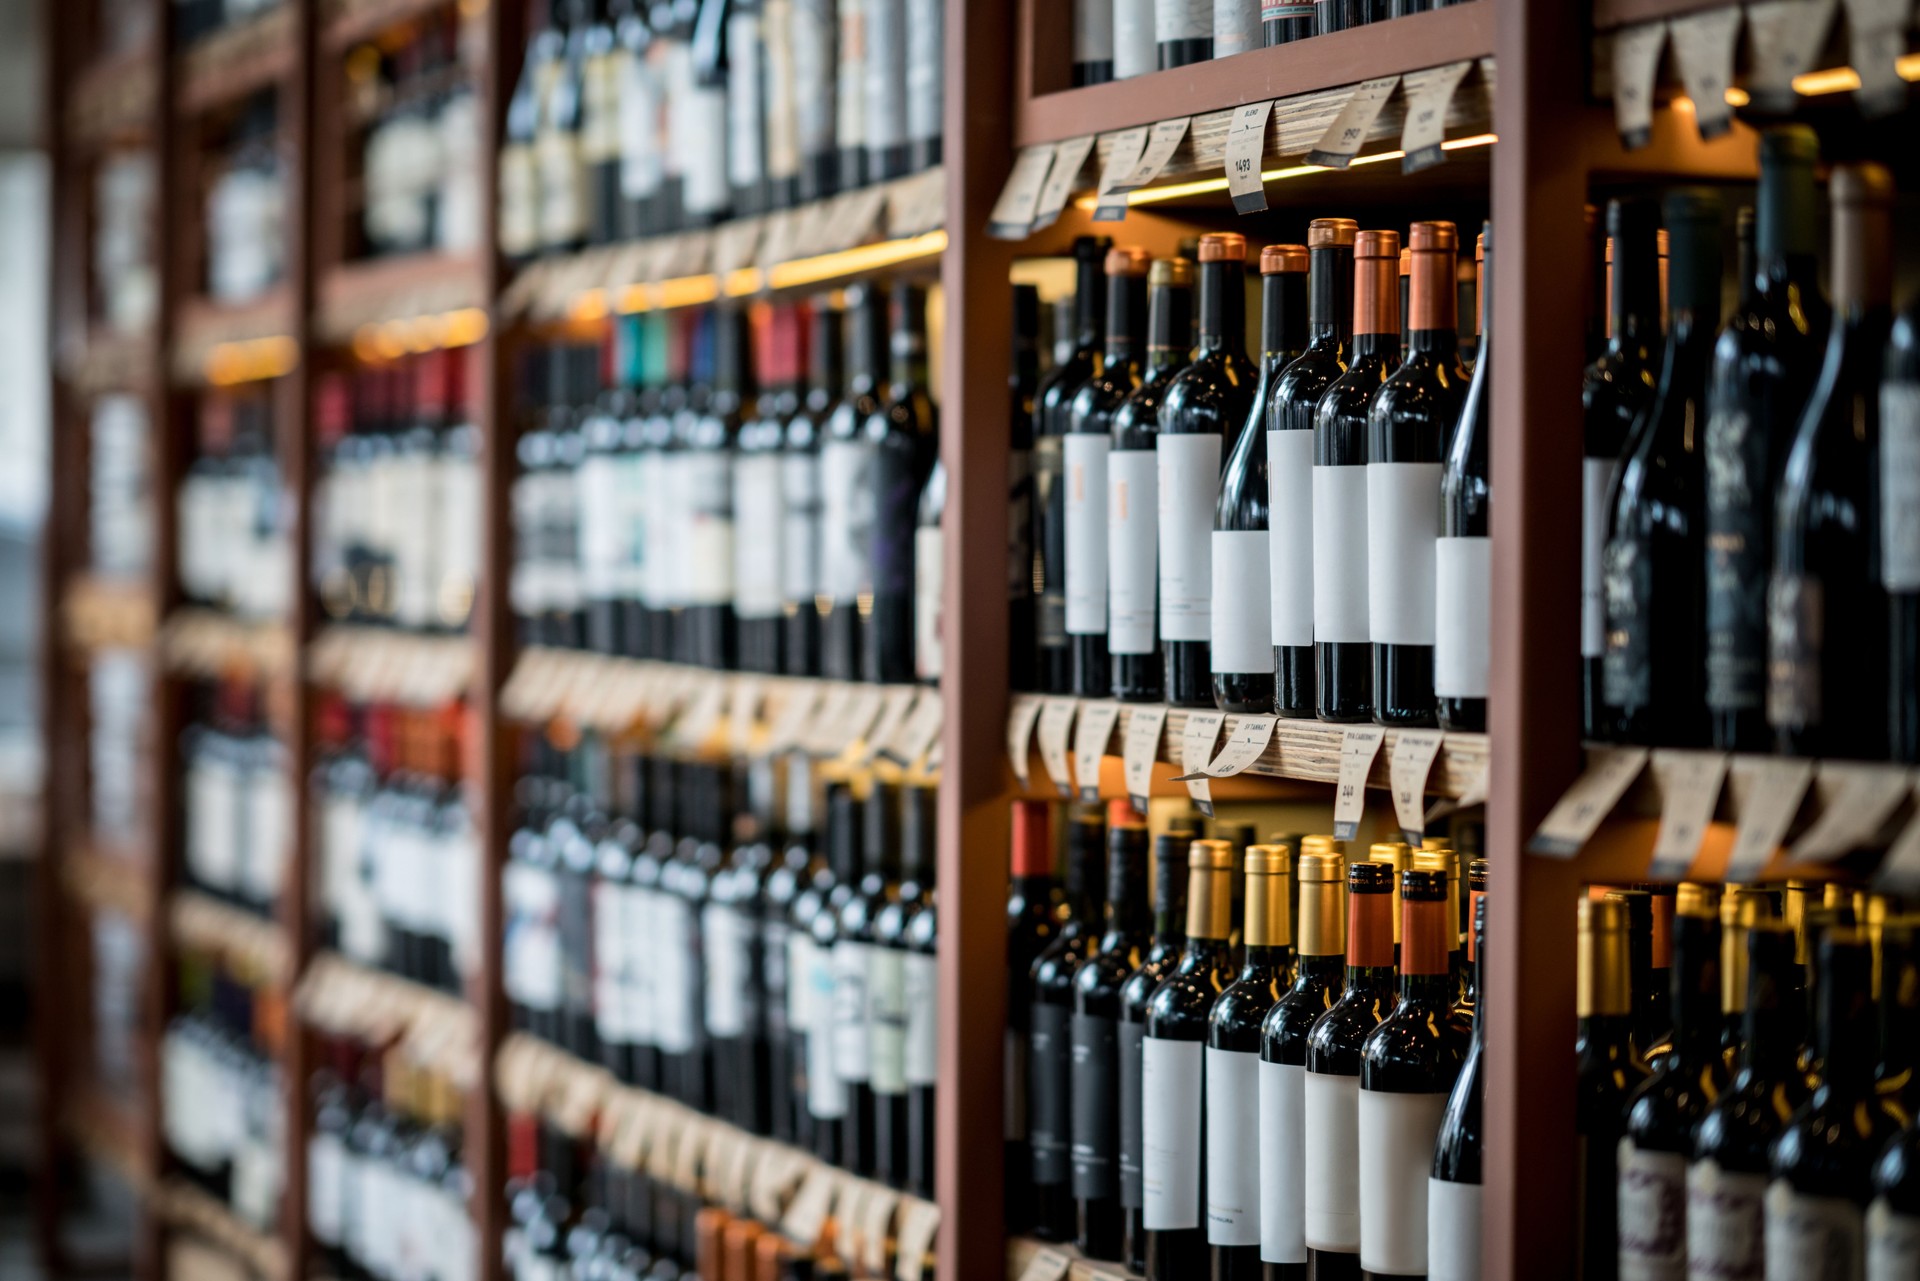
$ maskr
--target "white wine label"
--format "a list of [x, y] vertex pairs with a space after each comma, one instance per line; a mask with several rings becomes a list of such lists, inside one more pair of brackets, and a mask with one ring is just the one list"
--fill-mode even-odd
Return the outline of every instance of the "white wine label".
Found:
[[1262, 1061], [1258, 1069], [1258, 1127], [1260, 1210], [1260, 1258], [1265, 1263], [1304, 1264], [1307, 1260], [1304, 1218], [1305, 1172], [1305, 1067]]
[[1358, 1091], [1358, 1077], [1308, 1071], [1304, 1075], [1304, 1235], [1307, 1248], [1352, 1253], [1360, 1247]]
[[906, 1084], [910, 1086], [932, 1086], [936, 1083], [938, 1056], [937, 960], [934, 956], [918, 953], [908, 953], [903, 960], [903, 978], [906, 1008], [906, 1023], [903, 1068]]
[[808, 1034], [806, 1043], [808, 1107], [813, 1116], [820, 1119], [835, 1120], [845, 1115], [848, 1095], [846, 1081], [836, 1072], [834, 1038], [829, 1014], [833, 999], [832, 967], [824, 958], [812, 967], [814, 977], [812, 1002], [823, 1014]]
[[1866, 1216], [1866, 1262], [1865, 1281], [1909, 1281], [1920, 1276], [1920, 1218], [1894, 1212], [1883, 1197], [1871, 1203]]
[[915, 579], [914, 606], [915, 665], [917, 678], [936, 683], [942, 675], [944, 664], [942, 603], [944, 586], [944, 543], [941, 525], [916, 527], [914, 538]]
[[762, 103], [765, 54], [760, 14], [734, 9], [728, 11], [726, 31], [728, 70], [728, 177], [735, 187], [751, 187], [763, 178], [763, 125], [767, 117]]
[[782, 459], [768, 452], [737, 455], [733, 471], [733, 509], [735, 520], [735, 611], [741, 619], [768, 619], [780, 617], [783, 605], [780, 535], [783, 520], [781, 478]]
[[337, 1247], [342, 1244], [344, 1179], [346, 1174], [344, 1145], [335, 1134], [317, 1132], [308, 1143], [308, 1223], [315, 1240], [324, 1246]]
[[1375, 644], [1433, 645], [1435, 640], [1435, 551], [1441, 527], [1440, 502], [1441, 463], [1367, 463], [1369, 636]]
[[676, 478], [681, 485], [687, 523], [683, 533], [684, 559], [680, 567], [681, 581], [679, 600], [688, 605], [729, 604], [734, 596], [734, 533], [732, 499], [732, 453], [702, 450], [684, 453]]
[[1855, 1278], [1864, 1275], [1864, 1222], [1861, 1207], [1843, 1198], [1814, 1196], [1798, 1192], [1783, 1179], [1771, 1181], [1765, 1199], [1766, 1281], [1803, 1281], [1807, 1278]]
[[803, 158], [819, 158], [830, 154], [836, 145], [836, 95], [833, 88], [835, 31], [832, 0], [794, 0], [792, 23], [795, 122], [798, 145]]
[[691, 944], [690, 906], [675, 895], [660, 893], [656, 900], [655, 933], [653, 937], [657, 944], [656, 982], [654, 1011], [660, 1049], [667, 1054], [685, 1054], [695, 1045], [695, 1020], [699, 1012], [693, 1008], [689, 955]]
[[866, 147], [876, 152], [902, 145], [906, 142], [906, 59], [905, 0], [862, 0], [866, 10], [867, 50], [865, 64]]
[[1214, 57], [1219, 58], [1246, 52], [1262, 47], [1263, 39], [1261, 23], [1260, 0], [1213, 0], [1213, 23]]
[[1258, 1053], [1208, 1047], [1205, 1052], [1206, 1130], [1206, 1223], [1208, 1244], [1233, 1247], [1258, 1245], [1261, 1240], [1260, 1221], [1261, 1193], [1258, 1125], [1247, 1125], [1248, 1119], [1257, 1115], [1259, 1063]]
[[1621, 1281], [1685, 1281], [1687, 1274], [1687, 1170], [1684, 1156], [1639, 1148], [1630, 1138], [1622, 1138], [1618, 1150], [1618, 1232]]
[[1114, 16], [1111, 0], [1073, 0], [1073, 59], [1075, 63], [1098, 63], [1110, 61], [1113, 56]]
[[1483, 1276], [1482, 1215], [1483, 1192], [1482, 1185], [1445, 1180], [1429, 1176], [1427, 1192], [1428, 1239], [1427, 1252], [1427, 1281], [1480, 1281]]
[[1606, 649], [1604, 597], [1602, 590], [1604, 553], [1608, 521], [1607, 498], [1619, 467], [1616, 458], [1583, 458], [1582, 477], [1581, 656], [1589, 659], [1602, 657]]
[[876, 507], [873, 489], [875, 448], [866, 441], [828, 440], [821, 451], [821, 509], [823, 514], [821, 544], [821, 584], [824, 595], [836, 603], [853, 603], [870, 579], [870, 543]]
[[869, 948], [867, 1019], [871, 1067], [870, 1083], [876, 1093], [896, 1095], [905, 1093], [908, 1082], [906, 1067], [907, 999], [905, 966], [906, 954], [897, 948], [873, 946]]
[[1143, 1226], [1149, 1231], [1193, 1229], [1201, 1226], [1199, 1198], [1202, 1150], [1203, 1045], [1196, 1041], [1179, 1041], [1148, 1036], [1142, 1044], [1142, 1142]]
[[1113, 0], [1113, 72], [1115, 79], [1127, 79], [1155, 70], [1157, 66], [1154, 0]]
[[906, 126], [908, 141], [923, 143], [939, 138], [943, 133], [944, 39], [943, 0], [906, 0], [906, 94]]
[[1109, 602], [1109, 647], [1112, 654], [1151, 654], [1157, 650], [1158, 453], [1139, 449], [1111, 452], [1107, 459], [1108, 495], [1106, 507]]
[[864, 71], [867, 54], [867, 29], [866, 0], [838, 0], [833, 9], [837, 17], [838, 40], [836, 46], [837, 68], [832, 83], [836, 101], [835, 124], [835, 142], [842, 151], [854, 151], [864, 148], [866, 141], [866, 100]]
[[1435, 630], [1434, 685], [1437, 696], [1452, 698], [1486, 698], [1490, 666], [1491, 568], [1491, 540], [1486, 537], [1440, 537], [1435, 546]]
[[1688, 1167], [1685, 1211], [1687, 1268], [1690, 1276], [1739, 1281], [1763, 1281], [1765, 1273], [1764, 1250], [1764, 1202], [1768, 1176], [1724, 1171], [1711, 1159], [1695, 1162]]
[[1427, 1185], [1433, 1163], [1434, 1145], [1447, 1101], [1447, 1093], [1395, 1093], [1363, 1089], [1358, 1092], [1358, 1179], [1360, 1203], [1366, 1207], [1360, 1223], [1360, 1260], [1362, 1269], [1377, 1274], [1424, 1275], [1427, 1271], [1428, 1204]]
[[739, 911], [730, 905], [709, 903], [702, 910], [705, 1022], [709, 1035], [716, 1038], [730, 1038], [742, 1035], [746, 1029], [747, 937]]
[[867, 1016], [870, 944], [840, 939], [833, 947], [831, 962], [833, 985], [831, 1035], [835, 1073], [844, 1080], [852, 1082], [869, 1081], [871, 1048]]
[[1163, 641], [1209, 641], [1211, 622], [1211, 525], [1219, 487], [1221, 438], [1216, 434], [1162, 434], [1157, 438], [1158, 475], [1160, 630]]
[[813, 970], [819, 950], [809, 934], [797, 929], [789, 932], [787, 946], [787, 967], [789, 978], [787, 997], [787, 1016], [789, 1027], [798, 1033], [810, 1033], [817, 1025], [813, 996], [814, 986]]
[[1106, 508], [1109, 486], [1108, 470], [1110, 438], [1103, 434], [1070, 431], [1065, 437], [1065, 519], [1066, 631], [1071, 635], [1098, 635], [1107, 631], [1108, 547], [1108, 522]]
[[1328, 643], [1363, 643], [1369, 641], [1369, 548], [1367, 466], [1314, 466], [1311, 477], [1314, 524], [1312, 542], [1313, 640]]
[[1212, 33], [1212, 0], [1154, 0], [1155, 39], [1160, 43], [1178, 41], [1208, 39]]
[[1920, 591], [1920, 384], [1888, 381], [1880, 388], [1881, 580], [1887, 591], [1908, 593]]
[[1213, 531], [1212, 536], [1212, 580], [1211, 665], [1216, 673], [1271, 673], [1274, 667], [1270, 629], [1269, 537], [1267, 531]]
[[1269, 537], [1270, 619], [1273, 646], [1310, 646], [1314, 640], [1314, 500], [1313, 435], [1312, 431], [1283, 430], [1267, 432], [1270, 493]]
[[610, 454], [596, 453], [585, 457], [578, 466], [575, 476], [578, 498], [578, 550], [583, 591], [589, 600], [605, 600], [615, 595], [623, 543], [622, 532], [618, 524], [620, 475], [616, 459]]

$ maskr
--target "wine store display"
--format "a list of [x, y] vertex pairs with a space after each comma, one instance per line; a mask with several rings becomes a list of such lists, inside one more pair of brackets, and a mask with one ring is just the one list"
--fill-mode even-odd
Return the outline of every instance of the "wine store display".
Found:
[[289, 516], [274, 452], [270, 399], [264, 391], [250, 388], [231, 393], [210, 392], [200, 398], [196, 424], [198, 452], [173, 495], [179, 539], [177, 572], [181, 591], [190, 601], [218, 607], [244, 619], [273, 619], [282, 616], [289, 602], [291, 554]]
[[206, 247], [203, 289], [209, 297], [224, 304], [252, 301], [283, 281], [286, 269], [287, 165], [279, 141], [280, 102], [276, 90], [264, 89], [248, 99], [235, 119], [207, 189], [203, 224]]
[[472, 33], [462, 29], [469, 20], [455, 10], [439, 10], [347, 53], [350, 108], [366, 122], [360, 157], [364, 192], [359, 231], [370, 256], [428, 251], [455, 254], [475, 251], [480, 241], [480, 186], [477, 166], [481, 134], [471, 63], [477, 47]]
[[1288, 43], [1461, 2], [1466, 0], [1291, 0], [1245, 3], [1217, 0], [1211, 5], [1183, 0], [1077, 0], [1072, 7], [1073, 84], [1096, 84]]
[[292, 846], [292, 786], [285, 760], [285, 747], [263, 723], [257, 693], [244, 685], [228, 683], [205, 691], [209, 713], [182, 734], [183, 868], [187, 883], [217, 898], [263, 916], [271, 916], [281, 891]]

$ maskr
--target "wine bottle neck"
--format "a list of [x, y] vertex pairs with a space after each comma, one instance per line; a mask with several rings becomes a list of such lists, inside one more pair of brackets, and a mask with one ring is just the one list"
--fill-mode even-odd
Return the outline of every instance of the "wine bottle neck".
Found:
[[1239, 352], [1244, 342], [1245, 324], [1245, 308], [1244, 267], [1239, 261], [1227, 260], [1203, 263], [1200, 269], [1200, 309], [1198, 347], [1202, 353], [1221, 352], [1230, 354]]
[[1278, 973], [1284, 973], [1292, 959], [1292, 949], [1284, 944], [1264, 945], [1249, 944], [1246, 948], [1240, 978], [1255, 980]]
[[1656, 228], [1650, 216], [1633, 218], [1613, 241], [1611, 273], [1612, 281], [1611, 299], [1612, 347], [1617, 350], [1627, 346], [1645, 344], [1658, 334], [1660, 326], [1660, 281]]
[[1303, 349], [1306, 339], [1308, 278], [1306, 273], [1291, 271], [1269, 273], [1262, 278], [1261, 342], [1263, 362], [1274, 364]]
[[1310, 251], [1310, 335], [1315, 343], [1326, 337], [1342, 338], [1349, 333], [1353, 316], [1352, 293], [1354, 276], [1352, 246], [1333, 245], [1315, 248]]
[[1082, 253], [1077, 268], [1075, 306], [1076, 350], [1090, 352], [1096, 349], [1102, 337], [1106, 312], [1106, 291], [1104, 286], [1101, 253]]
[[1108, 307], [1106, 327], [1106, 360], [1109, 366], [1134, 359], [1145, 349], [1148, 317], [1146, 278], [1139, 275], [1116, 275], [1108, 277]]

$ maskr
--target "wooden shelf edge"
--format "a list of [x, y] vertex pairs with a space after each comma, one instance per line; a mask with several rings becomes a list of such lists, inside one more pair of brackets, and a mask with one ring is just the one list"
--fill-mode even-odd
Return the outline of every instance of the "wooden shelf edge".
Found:
[[172, 1228], [189, 1230], [227, 1251], [268, 1281], [283, 1281], [291, 1272], [287, 1249], [279, 1239], [262, 1233], [243, 1223], [230, 1209], [197, 1186], [177, 1178], [167, 1178], [155, 1186], [151, 1201], [160, 1219]]
[[1592, 26], [1597, 33], [1624, 26], [1679, 16], [1714, 7], [1732, 7], [1727, 0], [1592, 0]]
[[324, 273], [316, 285], [316, 331], [321, 340], [347, 342], [361, 326], [485, 306], [486, 293], [480, 257], [477, 253], [450, 254], [428, 252], [337, 265]]
[[418, 1064], [441, 1072], [465, 1091], [482, 1084], [480, 1027], [477, 1012], [464, 1000], [381, 970], [369, 968], [335, 952], [321, 952], [310, 960], [293, 991], [293, 1008], [304, 1025], [335, 1036], [349, 1037], [370, 1045], [395, 1045]]
[[325, 626], [307, 646], [307, 679], [312, 686], [331, 689], [354, 702], [388, 702], [415, 707], [436, 707], [461, 697], [469, 690], [479, 665], [478, 645], [467, 635], [420, 634], [370, 626], [338, 623]]
[[168, 903], [168, 931], [175, 945], [219, 953], [252, 970], [273, 987], [283, 987], [292, 977], [292, 949], [278, 922], [243, 910], [194, 889], [175, 890]]
[[84, 655], [107, 649], [143, 649], [153, 643], [157, 634], [156, 613], [149, 584], [145, 580], [86, 572], [75, 576], [68, 584], [61, 601], [62, 623], [67, 644]]
[[1088, 1259], [1070, 1244], [1044, 1242], [1028, 1237], [1017, 1236], [1009, 1239], [1007, 1274], [1008, 1278], [1019, 1278], [1042, 1252], [1051, 1252], [1068, 1260], [1067, 1281], [1142, 1281], [1141, 1274], [1132, 1272], [1120, 1263]]
[[110, 911], [120, 914], [143, 928], [151, 925], [155, 900], [151, 870], [142, 853], [133, 851], [114, 852], [87, 842], [67, 851], [60, 860], [60, 878], [73, 899], [91, 912]]
[[132, 142], [150, 140], [158, 85], [158, 61], [152, 39], [140, 44], [96, 60], [75, 74], [65, 108], [64, 122], [67, 138], [79, 146], [96, 146], [119, 141]]
[[60, 1121], [63, 1133], [84, 1155], [115, 1171], [141, 1199], [150, 1195], [154, 1177], [144, 1154], [144, 1124], [138, 1108], [91, 1080], [69, 1091]]
[[157, 638], [164, 669], [174, 675], [204, 679], [272, 680], [284, 676], [292, 670], [295, 647], [291, 629], [285, 622], [244, 620], [211, 608], [188, 606], [173, 610], [162, 624]]
[[322, 50], [329, 52], [338, 52], [397, 26], [448, 7], [453, 0], [358, 0], [358, 3], [339, 3], [328, 7], [320, 40]]
[[171, 367], [174, 380], [184, 385], [200, 385], [210, 381], [209, 362], [216, 348], [229, 344], [257, 344], [267, 340], [292, 344], [295, 320], [293, 294], [284, 282], [245, 302], [225, 303], [197, 295], [183, 300], [178, 306]]
[[296, 66], [292, 0], [286, 1], [238, 26], [213, 33], [177, 55], [180, 67], [175, 103], [178, 112], [188, 115], [203, 114], [285, 80]]

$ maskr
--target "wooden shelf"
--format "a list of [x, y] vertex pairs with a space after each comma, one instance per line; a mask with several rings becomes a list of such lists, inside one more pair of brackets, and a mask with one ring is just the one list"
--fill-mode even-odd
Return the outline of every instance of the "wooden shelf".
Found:
[[346, 342], [363, 326], [429, 316], [452, 311], [486, 306], [485, 286], [478, 256], [423, 253], [345, 264], [326, 272], [317, 284], [316, 338], [329, 342]]
[[66, 644], [82, 655], [105, 649], [142, 649], [153, 643], [156, 634], [155, 611], [151, 589], [146, 581], [88, 573], [76, 576], [68, 586], [60, 604]]
[[66, 850], [60, 860], [61, 878], [72, 898], [91, 912], [112, 911], [145, 928], [151, 923], [154, 907], [153, 880], [149, 861], [138, 851], [116, 851], [89, 844]]
[[1014, 1237], [1008, 1243], [1007, 1277], [1012, 1281], [1019, 1281], [1044, 1253], [1055, 1256], [1044, 1269], [1045, 1276], [1057, 1276], [1057, 1260], [1066, 1260], [1065, 1281], [1142, 1281], [1141, 1274], [1133, 1272], [1120, 1263], [1088, 1259], [1070, 1244], [1042, 1242], [1028, 1237]]
[[218, 349], [242, 344], [291, 343], [295, 320], [292, 291], [284, 284], [273, 287], [255, 299], [238, 303], [221, 303], [200, 295], [183, 300], [178, 310], [171, 365], [175, 380], [186, 385], [200, 385], [212, 377], [211, 363]]
[[174, 675], [195, 678], [269, 681], [283, 677], [292, 670], [294, 645], [290, 628], [281, 622], [243, 620], [217, 610], [193, 606], [178, 608], [168, 615], [157, 639], [164, 669]]
[[154, 376], [155, 348], [150, 334], [121, 333], [97, 327], [87, 333], [84, 340], [60, 352], [59, 373], [79, 395], [89, 398], [115, 392], [139, 392], [147, 390]]
[[337, 624], [325, 628], [308, 646], [307, 676], [311, 684], [331, 688], [356, 702], [389, 702], [418, 707], [433, 707], [461, 697], [467, 692], [477, 669], [477, 649], [466, 636], [414, 634], [382, 628]]
[[322, 9], [323, 29], [320, 42], [323, 50], [337, 53], [395, 27], [418, 19], [450, 6], [453, 0], [337, 0]]
[[193, 889], [183, 889], [173, 892], [168, 905], [168, 931], [176, 946], [219, 953], [263, 982], [278, 987], [291, 978], [292, 958], [289, 944], [278, 923], [226, 903]]
[[245, 1224], [225, 1205], [194, 1184], [171, 1177], [156, 1185], [151, 1200], [156, 1214], [169, 1227], [194, 1233], [232, 1255], [264, 1281], [282, 1281], [292, 1275], [287, 1248], [280, 1240], [261, 1233]]
[[106, 1088], [94, 1080], [68, 1086], [60, 1120], [63, 1133], [84, 1155], [114, 1171], [138, 1196], [147, 1196], [154, 1179], [144, 1149], [145, 1117], [126, 1095]]
[[181, 67], [176, 99], [177, 110], [189, 115], [202, 114], [237, 101], [261, 89], [280, 84], [294, 68], [297, 53], [294, 35], [294, 0], [282, 0], [274, 8], [250, 20], [207, 36], [179, 55]]
[[95, 61], [76, 75], [65, 108], [65, 127], [69, 138], [79, 146], [94, 147], [113, 144], [151, 143], [158, 87], [158, 66], [153, 46], [149, 42]]
[[1471, 0], [1450, 7], [1220, 59], [1105, 84], [1041, 94], [1019, 105], [1014, 126], [1014, 145], [1025, 146], [1115, 130], [1179, 116], [1223, 112], [1243, 103], [1306, 96], [1388, 75], [1402, 74], [1493, 55], [1496, 0]]

